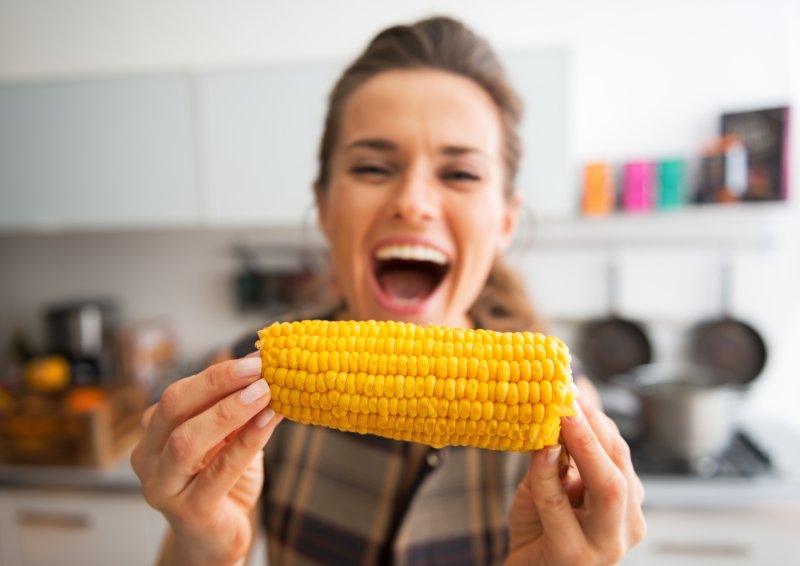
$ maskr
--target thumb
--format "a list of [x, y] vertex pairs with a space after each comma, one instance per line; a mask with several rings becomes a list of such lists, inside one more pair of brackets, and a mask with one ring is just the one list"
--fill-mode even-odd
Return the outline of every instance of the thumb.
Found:
[[544, 533], [558, 547], [560, 542], [571, 547], [579, 540], [583, 538], [582, 530], [561, 479], [559, 462], [562, 450], [562, 446], [558, 445], [541, 450], [534, 454], [530, 470], [526, 479], [531, 493], [532, 499], [539, 515]]

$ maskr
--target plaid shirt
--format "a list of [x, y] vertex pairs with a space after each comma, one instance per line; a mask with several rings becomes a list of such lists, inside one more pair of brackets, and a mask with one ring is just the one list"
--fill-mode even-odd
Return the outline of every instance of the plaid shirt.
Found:
[[507, 516], [517, 485], [527, 470], [529, 454], [493, 451], [467, 447], [452, 447], [436, 450], [423, 445], [302, 425], [283, 421], [268, 444], [265, 465], [266, 476], [263, 497], [263, 516], [267, 531], [270, 566], [321, 564], [475, 565], [501, 563], [507, 554]]

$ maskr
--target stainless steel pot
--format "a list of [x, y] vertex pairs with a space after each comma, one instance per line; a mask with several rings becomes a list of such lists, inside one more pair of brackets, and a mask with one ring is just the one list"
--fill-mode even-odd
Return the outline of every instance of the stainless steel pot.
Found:
[[624, 384], [639, 397], [644, 440], [699, 472], [704, 472], [715, 466], [719, 457], [729, 445], [735, 431], [735, 420], [742, 391], [726, 382], [726, 377], [707, 367], [682, 364], [649, 364], [635, 369], [625, 379]]

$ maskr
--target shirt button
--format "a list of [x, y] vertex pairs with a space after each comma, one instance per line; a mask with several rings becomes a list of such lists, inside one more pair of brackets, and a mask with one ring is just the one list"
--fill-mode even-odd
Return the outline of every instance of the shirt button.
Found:
[[431, 468], [436, 468], [440, 463], [440, 457], [437, 451], [429, 451], [426, 456], [426, 460], [428, 464]]

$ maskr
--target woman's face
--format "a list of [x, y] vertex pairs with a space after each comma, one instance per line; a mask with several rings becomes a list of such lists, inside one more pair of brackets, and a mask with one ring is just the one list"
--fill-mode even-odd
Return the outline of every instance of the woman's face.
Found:
[[331, 158], [329, 181], [320, 201], [320, 224], [330, 242], [335, 279], [347, 303], [347, 316], [356, 319], [386, 319], [464, 327], [471, 325], [466, 314], [483, 288], [495, 255], [506, 246], [515, 228], [517, 205], [504, 195], [505, 176], [500, 118], [494, 102], [481, 87], [469, 79], [439, 70], [392, 70], [373, 77], [351, 94], [341, 111], [339, 136]]

